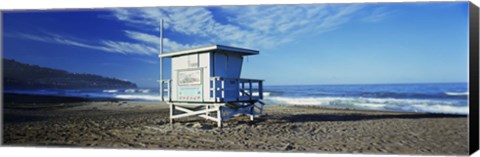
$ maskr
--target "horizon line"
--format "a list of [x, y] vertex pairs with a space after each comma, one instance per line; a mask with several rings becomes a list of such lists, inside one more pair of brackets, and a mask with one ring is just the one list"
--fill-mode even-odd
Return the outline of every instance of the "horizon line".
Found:
[[[352, 83], [336, 84], [338, 83], [330, 84], [282, 84], [266, 85], [263, 86], [310, 86], [327, 85], [397, 85], [414, 84], [447, 84], [460, 83], [464, 83], [469, 84], [469, 82], [414, 82], [410, 83], [406, 82], [404, 83], [400, 83], [396, 82], [398, 83]], [[140, 86], [136, 88], [159, 88], [157, 87], [152, 87]]]

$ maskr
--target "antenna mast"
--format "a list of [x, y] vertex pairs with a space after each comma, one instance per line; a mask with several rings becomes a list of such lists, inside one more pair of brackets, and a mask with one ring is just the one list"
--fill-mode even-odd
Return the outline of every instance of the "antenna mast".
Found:
[[[160, 57], [160, 93], [161, 101], [163, 101], [163, 59], [164, 58]], [[160, 55], [163, 54], [163, 17], [160, 22]]]

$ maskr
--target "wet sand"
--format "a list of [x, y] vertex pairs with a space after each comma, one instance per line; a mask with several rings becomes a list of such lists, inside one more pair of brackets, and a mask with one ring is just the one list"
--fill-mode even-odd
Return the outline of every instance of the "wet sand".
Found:
[[226, 121], [224, 128], [217, 128], [215, 123], [198, 118], [179, 119], [171, 126], [168, 119], [169, 112], [168, 105], [155, 102], [143, 102], [108, 100], [90, 100], [65, 98], [60, 103], [56, 97], [47, 98], [44, 102], [33, 103], [36, 99], [23, 95], [14, 95], [14, 99], [21, 98], [26, 101], [12, 101], [12, 96], [8, 97], [4, 104], [3, 144], [13, 146], [36, 146], [114, 148], [159, 149], [208, 150], [237, 151], [266, 151], [270, 152], [285, 151], [321, 153], [411, 154], [460, 155], [468, 155], [468, 128], [467, 117], [458, 115], [410, 113], [337, 109], [303, 106], [270, 105], [265, 107], [265, 114], [251, 122], [247, 116], [235, 117]]

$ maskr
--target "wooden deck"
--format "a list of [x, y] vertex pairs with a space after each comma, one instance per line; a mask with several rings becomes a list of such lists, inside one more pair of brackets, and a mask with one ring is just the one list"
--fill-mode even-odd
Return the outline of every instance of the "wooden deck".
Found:
[[[209, 97], [204, 98], [202, 102], [207, 102], [224, 103], [241, 101], [245, 102], [246, 101], [252, 101], [259, 100], [263, 99], [263, 80], [251, 79], [244, 79], [242, 78], [238, 79], [232, 78], [228, 78], [212, 77], [210, 80], [210, 85]], [[175, 101], [175, 98], [172, 98], [172, 80], [162, 80], [160, 84], [161, 89], [160, 90], [160, 94], [162, 97], [162, 101], [168, 102]], [[229, 84], [235, 84], [233, 85], [227, 85], [226, 81]]]

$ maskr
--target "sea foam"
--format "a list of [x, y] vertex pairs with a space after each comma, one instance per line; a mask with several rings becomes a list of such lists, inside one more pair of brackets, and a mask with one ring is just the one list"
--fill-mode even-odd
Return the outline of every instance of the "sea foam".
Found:
[[467, 96], [470, 94], [467, 92], [445, 92], [446, 95], [455, 96]]
[[299, 105], [313, 105], [329, 107], [346, 108], [377, 110], [397, 111], [416, 112], [439, 113], [467, 114], [469, 111], [468, 104], [458, 105], [463, 103], [456, 101], [433, 100], [411, 99], [382, 98], [373, 98], [351, 97], [266, 97], [265, 100], [267, 103], [276, 104]]
[[140, 100], [157, 101], [161, 101], [161, 97], [158, 95], [159, 96], [153, 95], [116, 95], [115, 98], [124, 99], [129, 99]]
[[108, 93], [117, 93], [119, 91], [117, 90], [104, 90], [101, 92]]

